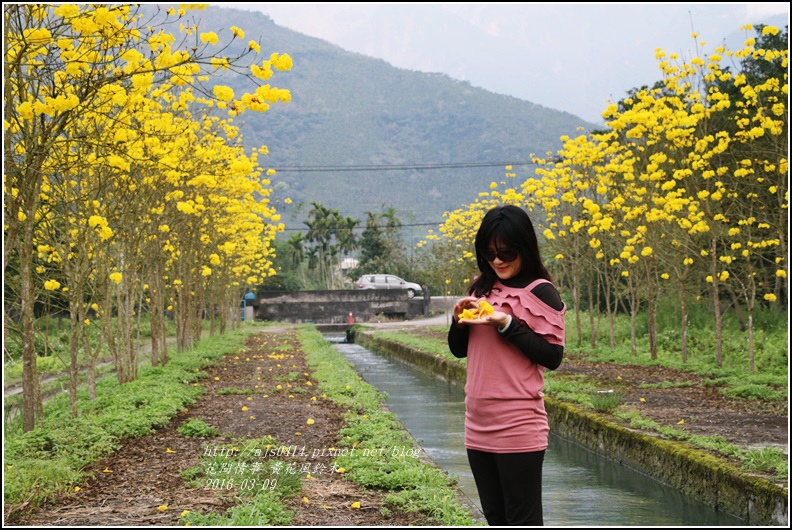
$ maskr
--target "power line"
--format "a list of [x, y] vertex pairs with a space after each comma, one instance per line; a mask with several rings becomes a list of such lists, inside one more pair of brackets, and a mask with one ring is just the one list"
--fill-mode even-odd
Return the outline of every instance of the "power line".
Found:
[[331, 172], [336, 171], [343, 172], [366, 171], [390, 171], [413, 170], [453, 169], [462, 168], [496, 167], [515, 166], [524, 166], [535, 165], [535, 162], [483, 162], [479, 163], [471, 162], [469, 163], [431, 164], [378, 165], [359, 165], [337, 166], [290, 166], [272, 167], [277, 172]]
[[[443, 224], [442, 220], [441, 222], [427, 223], [408, 223], [400, 224], [398, 228], [408, 227], [429, 226], [439, 226]], [[315, 229], [313, 231], [339, 231], [337, 232], [350, 230], [350, 227], [329, 228]], [[302, 228], [284, 228], [283, 231], [296, 231], [298, 230], [305, 231], [309, 230], [307, 226]], [[365, 230], [366, 226], [356, 226], [351, 228], [353, 230]], [[387, 224], [378, 226], [383, 229], [388, 228]]]

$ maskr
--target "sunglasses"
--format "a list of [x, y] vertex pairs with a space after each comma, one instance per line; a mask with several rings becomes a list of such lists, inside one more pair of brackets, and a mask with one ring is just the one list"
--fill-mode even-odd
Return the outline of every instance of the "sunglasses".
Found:
[[497, 258], [502, 262], [507, 263], [516, 260], [519, 255], [518, 250], [511, 248], [502, 248], [504, 249], [499, 249], [495, 252], [488, 250], [483, 251], [482, 255], [485, 260], [489, 262], [493, 262]]

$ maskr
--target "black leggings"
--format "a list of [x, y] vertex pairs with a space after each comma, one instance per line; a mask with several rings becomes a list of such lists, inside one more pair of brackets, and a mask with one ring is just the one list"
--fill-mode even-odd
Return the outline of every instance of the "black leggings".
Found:
[[468, 457], [479, 495], [483, 511], [489, 526], [543, 526], [542, 499], [542, 468], [545, 451], [501, 454], [467, 449]]

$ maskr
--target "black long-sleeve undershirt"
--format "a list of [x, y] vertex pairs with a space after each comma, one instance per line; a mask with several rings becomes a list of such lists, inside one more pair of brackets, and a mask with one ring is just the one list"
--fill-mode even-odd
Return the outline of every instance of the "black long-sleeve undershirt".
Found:
[[[510, 323], [500, 336], [514, 345], [532, 361], [551, 370], [558, 368], [562, 362], [564, 349], [562, 345], [551, 344], [527, 326], [519, 322], [516, 318], [512, 318]], [[451, 353], [458, 358], [467, 357], [469, 334], [470, 325], [456, 323], [453, 319], [448, 334], [448, 343]], [[547, 283], [541, 283], [531, 291], [545, 303], [558, 311], [563, 308], [563, 303], [555, 287]], [[537, 278], [518, 274], [515, 278], [502, 282], [510, 287], [525, 287]]]

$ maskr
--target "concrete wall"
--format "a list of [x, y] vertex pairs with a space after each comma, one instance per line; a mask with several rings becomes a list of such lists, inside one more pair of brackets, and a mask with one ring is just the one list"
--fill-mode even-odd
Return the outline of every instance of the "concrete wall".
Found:
[[328, 324], [347, 324], [351, 312], [355, 322], [365, 322], [379, 315], [395, 318], [411, 319], [428, 313], [429, 301], [418, 296], [412, 299], [408, 298], [406, 291], [398, 290], [322, 290], [320, 291], [262, 291], [257, 294], [256, 301], [255, 320], [263, 321], [302, 322], [310, 322]]

